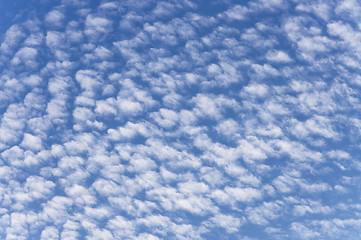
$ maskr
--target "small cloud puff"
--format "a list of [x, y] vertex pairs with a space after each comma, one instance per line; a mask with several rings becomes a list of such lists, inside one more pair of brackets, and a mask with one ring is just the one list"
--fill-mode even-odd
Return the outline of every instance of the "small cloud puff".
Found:
[[20, 144], [23, 148], [32, 150], [37, 151], [43, 149], [43, 144], [41, 138], [38, 137], [27, 133], [25, 133], [22, 142]]
[[287, 63], [291, 61], [292, 61], [288, 54], [283, 51], [269, 51], [266, 56], [266, 59], [273, 62]]
[[45, 23], [51, 26], [57, 27], [61, 27], [63, 25], [63, 21], [65, 17], [63, 13], [61, 11], [57, 10], [53, 10], [48, 13], [47, 14], [45, 17]]

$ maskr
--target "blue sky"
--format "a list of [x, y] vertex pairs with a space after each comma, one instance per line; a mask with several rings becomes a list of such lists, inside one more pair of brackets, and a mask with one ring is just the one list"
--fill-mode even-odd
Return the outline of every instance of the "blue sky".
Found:
[[361, 3], [356, 0], [325, 1], [271, 0], [233, 1], [229, 0], [117, 1], [96, 1], [74, 0], [10, 1], [0, 0], [0, 184], [0, 239], [87, 239], [91, 240], [126, 239], [150, 240], [163, 239], [361, 239], [360, 163], [361, 17]]

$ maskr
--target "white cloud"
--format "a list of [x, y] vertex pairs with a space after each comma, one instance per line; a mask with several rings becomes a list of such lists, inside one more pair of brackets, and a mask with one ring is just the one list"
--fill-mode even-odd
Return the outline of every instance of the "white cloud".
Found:
[[183, 182], [178, 184], [179, 191], [186, 195], [189, 194], [200, 194], [207, 193], [209, 190], [209, 188], [205, 183], [201, 182]]
[[93, 16], [92, 15], [88, 15], [86, 19], [85, 25], [86, 27], [84, 31], [87, 36], [94, 40], [96, 40], [100, 38], [109, 33], [112, 29], [112, 22], [106, 18]]
[[225, 228], [228, 233], [231, 233], [238, 232], [241, 225], [242, 224], [240, 219], [238, 218], [233, 217], [229, 215], [219, 214], [216, 215], [216, 216], [210, 219], [212, 221], [217, 225], [223, 228]]
[[65, 197], [59, 196], [54, 196], [54, 197], [44, 204], [41, 214], [41, 217], [47, 222], [52, 223], [52, 222], [56, 225], [64, 222], [64, 219], [67, 219], [68, 215], [67, 211], [71, 206], [74, 202], [72, 200]]
[[251, 66], [255, 73], [255, 76], [258, 78], [262, 79], [270, 77], [278, 76], [279, 75], [279, 71], [275, 68], [268, 64], [262, 64], [264, 65], [256, 64], [252, 64]]
[[12, 53], [14, 49], [20, 42], [25, 36], [25, 34], [20, 26], [16, 24], [14, 24], [6, 31], [4, 40], [1, 44], [0, 47], [1, 51], [7, 54], [8, 54]]
[[75, 185], [73, 186], [65, 189], [67, 195], [71, 197], [75, 204], [82, 205], [91, 205], [95, 204], [97, 200], [94, 195], [91, 194], [88, 189], [85, 188], [79, 185]]
[[119, 194], [121, 192], [121, 188], [113, 181], [102, 179], [98, 179], [97, 181], [93, 183], [93, 186], [96, 191], [100, 194], [106, 196], [110, 196]]
[[246, 209], [248, 217], [248, 218], [252, 223], [256, 224], [265, 225], [269, 223], [269, 221], [277, 218], [280, 217], [280, 212], [282, 212], [283, 203], [281, 202], [264, 202], [261, 206], [253, 208], [249, 207]]
[[194, 110], [197, 115], [203, 115], [208, 116], [212, 118], [219, 119], [221, 118], [221, 113], [219, 108], [218, 107], [216, 102], [211, 98], [206, 95], [200, 94], [194, 98], [194, 101], [196, 105], [196, 109]]
[[329, 214], [333, 211], [332, 210], [330, 207], [321, 205], [320, 202], [314, 202], [312, 201], [308, 204], [296, 205], [293, 211], [294, 215], [299, 216], [303, 216], [307, 214], [315, 214], [320, 213], [325, 214]]
[[315, 2], [313, 3], [303, 4], [301, 3], [296, 6], [296, 10], [300, 11], [311, 12], [315, 14], [325, 21], [328, 21], [331, 16], [331, 10], [330, 5], [329, 5], [326, 3], [319, 2]]
[[85, 207], [85, 214], [90, 217], [94, 219], [103, 219], [108, 217], [111, 216], [111, 212], [106, 208], [105, 207], [99, 208], [97, 208]]
[[274, 62], [282, 62], [286, 63], [292, 61], [292, 60], [288, 55], [288, 54], [283, 51], [271, 51], [267, 53], [266, 58], [268, 60]]
[[259, 8], [267, 10], [273, 10], [275, 8], [284, 7], [285, 4], [283, 0], [269, 0], [271, 1], [263, 0], [258, 0], [260, 1], [255, 1], [251, 2], [251, 6], [257, 8]]
[[360, 16], [360, 12], [361, 8], [360, 3], [355, 0], [346, 0], [338, 2], [335, 11], [337, 14], [349, 14], [356, 19]]
[[63, 13], [61, 11], [57, 10], [53, 10], [48, 13], [47, 14], [45, 17], [45, 22], [51, 26], [59, 27], [63, 25], [63, 21], [65, 17]]
[[230, 1], [220, 1], [204, 4], [198, 1], [103, 1], [91, 4], [83, 0], [62, 0], [60, 5], [43, 1], [33, 2], [37, 10], [29, 15], [22, 5], [17, 5], [19, 11], [11, 17], [12, 8], [4, 16], [0, 52], [0, 201], [0, 238], [9, 239], [203, 239], [218, 236], [232, 238], [241, 234], [242, 239], [258, 238], [248, 230], [264, 226], [262, 237], [268, 239], [303, 239], [334, 238], [357, 239], [360, 232], [359, 205], [355, 199], [360, 190], [358, 173], [361, 169], [358, 159], [361, 122], [358, 118], [360, 106], [360, 81], [357, 68], [360, 57], [360, 43], [359, 4], [353, 0], [343, 0], [339, 2], [258, 0], [235, 4]]
[[43, 148], [43, 144], [41, 138], [38, 137], [27, 133], [26, 134], [25, 132], [24, 137], [20, 145], [25, 148], [28, 149], [32, 150], [37, 151], [41, 150]]
[[291, 224], [291, 230], [295, 232], [296, 232], [297, 236], [301, 238], [302, 239], [310, 239], [319, 237], [321, 235], [318, 232], [312, 231], [312, 229], [307, 228], [307, 227], [300, 223], [295, 222]]
[[73, 114], [74, 119], [78, 121], [83, 121], [92, 120], [94, 118], [94, 114], [91, 110], [91, 109], [83, 107], [78, 107], [74, 109]]
[[35, 47], [36, 46], [40, 46], [43, 41], [44, 37], [43, 34], [39, 33], [35, 34], [33, 34], [28, 37], [24, 42], [24, 45], [31, 47], [31, 46]]
[[173, 127], [176, 123], [178, 121], [178, 117], [177, 113], [173, 111], [168, 109], [162, 108], [156, 113], [152, 113], [152, 115], [157, 123], [162, 127], [167, 128]]
[[56, 49], [61, 48], [59, 49], [64, 48], [65, 37], [63, 33], [55, 31], [48, 31], [46, 35], [46, 43], [48, 47], [54, 51]]
[[237, 5], [233, 7], [224, 12], [225, 16], [230, 19], [233, 20], [244, 20], [249, 11], [246, 7], [239, 5]]
[[92, 70], [79, 70], [76, 74], [75, 78], [79, 83], [82, 89], [87, 91], [91, 91], [96, 89], [94, 88], [100, 87], [101, 82], [97, 73], [98, 72], [96, 72]]
[[35, 67], [37, 65], [36, 60], [35, 62], [38, 52], [35, 48], [28, 47], [24, 47], [17, 51], [11, 62], [16, 65], [23, 63], [27, 66]]
[[39, 76], [35, 75], [32, 75], [28, 77], [23, 80], [25, 83], [26, 84], [32, 87], [38, 86], [41, 82], [42, 84], [43, 79]]
[[[267, 94], [269, 90], [268, 86], [264, 84], [251, 84], [249, 85], [244, 87], [244, 91], [248, 94], [252, 95], [253, 96], [259, 97], [263, 97], [267, 96]], [[241, 92], [241, 95], [243, 95], [243, 92]]]
[[231, 196], [236, 201], [247, 202], [251, 202], [262, 198], [262, 194], [259, 190], [252, 188], [248, 188], [230, 187], [226, 187], [225, 190], [225, 192]]
[[59, 233], [58, 229], [57, 229], [54, 227], [49, 226], [45, 228], [41, 233], [41, 240], [54, 240], [59, 239]]
[[121, 216], [116, 216], [116, 217], [110, 220], [107, 225], [108, 225], [109, 228], [114, 231], [114, 236], [118, 238], [122, 238], [126, 237], [127, 238], [132, 237], [133, 239], [133, 235], [135, 232], [135, 227], [133, 223], [134, 222], [129, 221], [123, 217]]
[[16, 199], [20, 202], [28, 202], [34, 201], [37, 199], [46, 199], [53, 195], [54, 187], [55, 189], [55, 185], [52, 181], [47, 181], [41, 177], [37, 177], [31, 176], [26, 179], [26, 183], [24, 185], [24, 192], [19, 192], [14, 194]]
[[105, 100], [100, 100], [96, 102], [96, 107], [94, 111], [99, 114], [102, 115], [114, 115], [114, 117], [117, 113], [117, 110], [115, 106], [113, 105], [116, 105], [116, 100], [113, 98], [109, 98]]

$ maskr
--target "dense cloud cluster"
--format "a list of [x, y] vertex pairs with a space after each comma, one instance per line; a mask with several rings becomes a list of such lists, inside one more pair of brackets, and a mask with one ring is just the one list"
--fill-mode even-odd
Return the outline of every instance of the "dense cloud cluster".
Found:
[[5, 23], [0, 30], [0, 238], [8, 240], [37, 239], [136, 239], [141, 240], [176, 239], [356, 239], [361, 237], [360, 146], [361, 134], [361, 3], [356, 0], [329, 1], [305, 0], [198, 1], [188, 0], [149, 1], [131, 0], [104, 0], [94, 1], [76, 0], [32, 1], [10, 7], [0, 4], [0, 9], [7, 13], [0, 19]]

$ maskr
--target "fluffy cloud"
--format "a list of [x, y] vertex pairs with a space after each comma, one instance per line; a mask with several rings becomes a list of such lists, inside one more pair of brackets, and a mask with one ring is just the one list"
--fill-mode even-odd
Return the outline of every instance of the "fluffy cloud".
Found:
[[225, 239], [243, 238], [248, 239], [357, 239], [360, 233], [359, 173], [361, 169], [359, 148], [361, 123], [359, 119], [361, 79], [359, 73], [361, 31], [359, 24], [361, 4], [354, 0], [332, 1], [311, 1], [254, 0], [236, 4], [231, 1], [130, 1], [105, 1], [89, 3], [83, 0], [64, 0], [56, 2], [33, 1], [30, 6], [13, 3], [0, 6], [3, 11], [0, 45], [0, 239], [218, 239], [220, 235]]
[[43, 148], [42, 141], [39, 137], [26, 133], [25, 132], [24, 137], [20, 145], [21, 146], [27, 149], [34, 150], [41, 150]]

